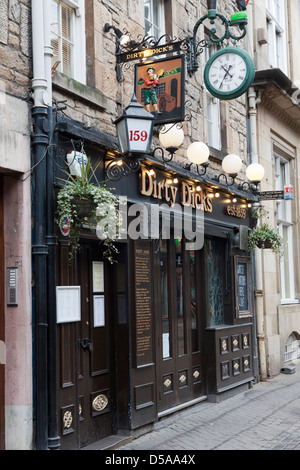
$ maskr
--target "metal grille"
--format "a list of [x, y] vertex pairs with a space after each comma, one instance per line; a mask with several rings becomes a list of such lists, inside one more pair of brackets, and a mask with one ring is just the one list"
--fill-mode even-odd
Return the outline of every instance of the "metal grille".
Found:
[[300, 358], [300, 342], [296, 337], [294, 333], [292, 333], [289, 337], [285, 346], [284, 361], [285, 362], [287, 362]]

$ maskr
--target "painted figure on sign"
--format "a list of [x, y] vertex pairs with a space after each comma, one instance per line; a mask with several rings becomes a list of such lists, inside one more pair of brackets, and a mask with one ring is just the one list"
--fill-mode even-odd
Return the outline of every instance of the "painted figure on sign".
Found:
[[144, 100], [146, 109], [149, 113], [150, 111], [150, 104], [152, 104], [155, 114], [159, 112], [158, 110], [157, 99], [156, 88], [159, 82], [159, 78], [155, 71], [154, 67], [150, 66], [147, 70], [147, 76], [145, 79], [146, 88], [145, 89], [145, 96]]

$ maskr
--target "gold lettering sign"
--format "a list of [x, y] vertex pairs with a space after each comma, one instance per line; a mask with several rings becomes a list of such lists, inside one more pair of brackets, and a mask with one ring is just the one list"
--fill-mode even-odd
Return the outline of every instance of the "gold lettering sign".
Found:
[[239, 218], [245, 219], [246, 217], [246, 209], [244, 208], [233, 205], [228, 205], [225, 210], [225, 213], [228, 215], [233, 216]]
[[[211, 195], [205, 192], [204, 190], [196, 191], [190, 183], [183, 182], [178, 186], [171, 183], [166, 179], [158, 180], [154, 171], [150, 173], [148, 170], [142, 168], [140, 177], [141, 179], [141, 194], [145, 196], [150, 196], [157, 199], [168, 202], [172, 208], [176, 203], [180, 203], [183, 206], [190, 206], [195, 209], [202, 209], [207, 212], [212, 212], [212, 202]], [[179, 189], [181, 197], [180, 200], [178, 195]]]

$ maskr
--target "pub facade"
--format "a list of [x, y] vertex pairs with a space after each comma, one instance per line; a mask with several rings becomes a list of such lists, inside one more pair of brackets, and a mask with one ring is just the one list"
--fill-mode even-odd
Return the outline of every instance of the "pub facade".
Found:
[[[251, 255], [247, 248], [248, 231], [252, 222], [250, 206], [256, 201], [248, 192], [236, 189], [229, 191], [223, 183], [215, 184], [207, 175], [201, 176], [173, 162], [165, 163], [151, 155], [144, 155], [139, 169], [115, 181], [107, 179], [105, 154], [118, 153], [117, 141], [111, 139], [111, 147], [107, 150], [107, 135], [91, 130], [86, 131], [82, 125], [66, 118], [59, 118], [57, 125], [57, 153], [56, 188], [59, 189], [66, 156], [71, 142], [84, 140], [86, 153], [93, 162], [102, 159], [95, 175], [97, 181], [106, 181], [106, 187], [124, 200], [121, 209], [124, 229], [116, 243], [119, 252], [115, 257], [116, 263], [110, 263], [103, 256], [104, 247], [95, 230], [82, 229], [80, 247], [71, 265], [68, 258], [71, 248], [68, 232], [57, 226], [57, 306], [65, 302], [72, 289], [80, 293], [70, 301], [70, 316], [57, 322], [58, 430], [62, 448], [83, 447], [111, 435], [130, 436], [170, 413], [206, 400], [219, 401], [238, 391], [247, 390], [257, 376], [255, 333], [253, 305], [253, 281]], [[72, 319], [73, 313], [79, 310], [81, 317]]]
[[[256, 348], [253, 263], [246, 239], [252, 226], [251, 207], [258, 198], [242, 184], [246, 181], [245, 169], [250, 163], [247, 135], [248, 104], [246, 92], [253, 75], [252, 61], [247, 57], [244, 77], [231, 89], [231, 63], [218, 79], [219, 89], [228, 81], [226, 89], [216, 97], [212, 92], [214, 59], [230, 36], [222, 30], [225, 25], [236, 28], [235, 37], [241, 37], [238, 48], [230, 48], [230, 60], [236, 60], [235, 51], [244, 59], [248, 42], [244, 40], [246, 21], [242, 1], [193, 1], [159, 0], [118, 2], [97, 0], [34, 0], [27, 2], [15, 0], [4, 9], [5, 38], [0, 41], [9, 56], [14, 53], [20, 36], [18, 58], [26, 58], [2, 79], [7, 84], [13, 74], [22, 109], [17, 101], [5, 111], [13, 109], [22, 122], [7, 125], [7, 136], [14, 130], [19, 139], [18, 159], [10, 166], [2, 160], [0, 188], [0, 256], [2, 263], [0, 279], [6, 290], [7, 273], [12, 271], [12, 291], [14, 296], [14, 272], [19, 274], [19, 303], [0, 302], [0, 449], [80, 449], [111, 436], [126, 436], [141, 432], [168, 414], [206, 400], [219, 401], [238, 391], [246, 390], [259, 376]], [[115, 241], [115, 263], [106, 258], [106, 246], [95, 227], [83, 223], [80, 229], [79, 248], [74, 255], [69, 231], [75, 221], [65, 218], [57, 220], [57, 203], [60, 190], [70, 181], [71, 170], [69, 156], [87, 158], [96, 168], [90, 183], [104, 187], [121, 200], [120, 213], [123, 230]], [[121, 143], [116, 136], [116, 121], [134, 95], [147, 110], [149, 104], [154, 125], [152, 147], [137, 157], [124, 156]], [[163, 158], [166, 148], [158, 151], [160, 130], [166, 123], [182, 127], [185, 142], [175, 150], [171, 149], [172, 158]], [[205, 143], [209, 150], [210, 167], [187, 161], [187, 150], [193, 142]], [[222, 163], [228, 154], [238, 155], [243, 165], [239, 174], [224, 179]], [[124, 55], [120, 49], [123, 32], [128, 32], [131, 51]], [[156, 73], [157, 96], [146, 85], [152, 68]], [[209, 31], [218, 12], [228, 19]], [[127, 170], [117, 179], [116, 163], [120, 158]], [[195, 23], [199, 29], [197, 44], [190, 41]], [[15, 185], [11, 180], [11, 172], [18, 176], [18, 192], [10, 191]], [[10, 144], [2, 154], [14, 154], [15, 145]], [[12, 92], [9, 86], [5, 100], [12, 105]], [[15, 207], [20, 207], [16, 220]]]

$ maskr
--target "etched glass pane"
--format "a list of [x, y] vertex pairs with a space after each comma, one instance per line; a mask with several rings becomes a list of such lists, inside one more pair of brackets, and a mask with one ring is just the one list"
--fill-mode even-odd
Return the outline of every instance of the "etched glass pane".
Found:
[[185, 330], [184, 313], [183, 290], [183, 262], [182, 245], [182, 241], [178, 239], [175, 240], [176, 252], [176, 289], [177, 311], [177, 329], [178, 351], [178, 355], [180, 356], [186, 353], [185, 340]]
[[162, 343], [163, 359], [167, 358], [171, 356], [170, 345], [170, 324], [168, 302], [168, 270], [167, 257], [168, 253], [167, 246], [167, 240], [160, 240], [160, 260], [161, 282], [161, 301], [162, 309], [161, 311], [162, 315], [161, 319], [162, 325], [161, 324], [162, 332]]
[[191, 317], [192, 339], [192, 352], [199, 351], [198, 329], [197, 308], [197, 303], [196, 290], [197, 286], [196, 271], [196, 259], [194, 250], [189, 252], [190, 262], [190, 305]]
[[208, 302], [208, 312], [209, 316], [208, 321], [208, 326], [216, 326], [224, 323], [223, 292], [223, 275], [224, 271], [223, 264], [223, 243], [221, 243], [217, 240], [205, 240], [205, 245], [208, 269], [208, 291], [209, 295]]

